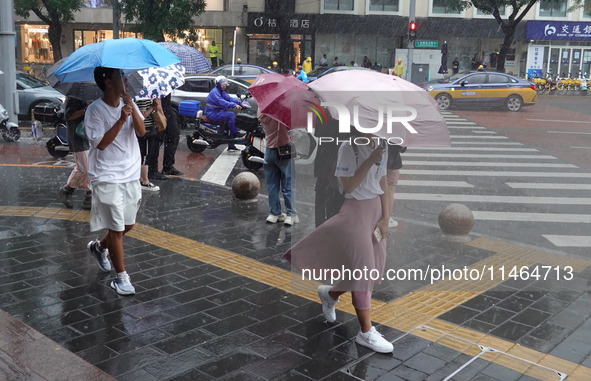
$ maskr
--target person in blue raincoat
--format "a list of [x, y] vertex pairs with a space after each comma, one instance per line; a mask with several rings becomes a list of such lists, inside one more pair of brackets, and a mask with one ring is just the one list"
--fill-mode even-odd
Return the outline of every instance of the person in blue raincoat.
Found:
[[[221, 123], [226, 123], [230, 131], [230, 137], [240, 137], [244, 136], [244, 133], [240, 133], [235, 126], [235, 113], [226, 110], [231, 108], [242, 109], [241, 102], [240, 100], [232, 98], [226, 93], [227, 81], [226, 77], [222, 76], [218, 76], [215, 80], [216, 87], [210, 91], [206, 101], [205, 114], [207, 118], [214, 122]], [[228, 151], [238, 151], [234, 144], [228, 144]]]
[[299, 71], [297, 76], [296, 78], [303, 81], [303, 82], [308, 83], [309, 81], [306, 73], [303, 69], [301, 65], [299, 65], [298, 68]]

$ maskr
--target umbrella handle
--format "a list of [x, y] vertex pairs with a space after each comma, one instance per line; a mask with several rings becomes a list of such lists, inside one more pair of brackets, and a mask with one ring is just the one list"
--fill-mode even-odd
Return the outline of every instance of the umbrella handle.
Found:
[[124, 79], [122, 74], [122, 70], [120, 69], [119, 68], [119, 73], [121, 81], [122, 81], [123, 87], [123, 92], [124, 94], [128, 93]]

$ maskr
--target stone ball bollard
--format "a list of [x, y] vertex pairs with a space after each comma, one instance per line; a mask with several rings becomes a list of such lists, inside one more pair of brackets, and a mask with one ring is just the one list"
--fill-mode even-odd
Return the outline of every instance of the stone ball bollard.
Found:
[[460, 242], [467, 242], [472, 239], [468, 235], [474, 224], [474, 217], [470, 209], [465, 205], [457, 203], [453, 203], [446, 206], [440, 213], [438, 218], [438, 222], [443, 234], [443, 238], [451, 241]]
[[231, 187], [234, 194], [238, 199], [243, 200], [251, 200], [257, 197], [260, 187], [260, 182], [257, 176], [250, 172], [241, 172], [233, 179]]

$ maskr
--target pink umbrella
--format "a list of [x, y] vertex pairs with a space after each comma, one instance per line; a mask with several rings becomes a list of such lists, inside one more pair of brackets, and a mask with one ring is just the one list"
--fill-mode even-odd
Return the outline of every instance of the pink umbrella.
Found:
[[[258, 106], [258, 110], [263, 114], [268, 116], [291, 128], [306, 128], [306, 115], [304, 111], [307, 104], [319, 102], [314, 93], [308, 89], [307, 85], [303, 82], [290, 75], [284, 75], [272, 73], [265, 73], [258, 76], [249, 88], [250, 92], [256, 100]], [[299, 112], [291, 112], [295, 110]]]
[[349, 70], [336, 72], [323, 76], [307, 85], [318, 95], [323, 102], [319, 105], [328, 109], [332, 117], [339, 120], [339, 131], [352, 126], [359, 127], [378, 136], [395, 141], [402, 141], [398, 144], [405, 146], [451, 146], [447, 125], [436, 102], [429, 93], [417, 86], [399, 77], [383, 74], [375, 71], [363, 70]]

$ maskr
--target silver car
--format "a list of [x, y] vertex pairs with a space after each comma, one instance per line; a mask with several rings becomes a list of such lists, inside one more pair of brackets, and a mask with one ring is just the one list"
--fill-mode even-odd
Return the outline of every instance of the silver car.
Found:
[[65, 95], [54, 89], [46, 82], [38, 79], [25, 73], [17, 72], [16, 77], [17, 91], [19, 99], [19, 110], [18, 115], [19, 119], [31, 119], [31, 112], [35, 106], [41, 103], [54, 102], [59, 104], [63, 107], [65, 99]]
[[[203, 110], [205, 109], [206, 100], [209, 93], [215, 86], [215, 75], [201, 74], [185, 75], [185, 83], [181, 86], [173, 91], [171, 99], [172, 107], [176, 110], [181, 102], [187, 100], [195, 100], [200, 102], [200, 109]], [[237, 78], [229, 77], [226, 92], [233, 98], [239, 99], [241, 95], [249, 95], [248, 102], [253, 110], [256, 111], [258, 107], [254, 99], [250, 95], [248, 88], [251, 84], [243, 80]], [[183, 117], [177, 116], [181, 124], [181, 128], [186, 128]]]

